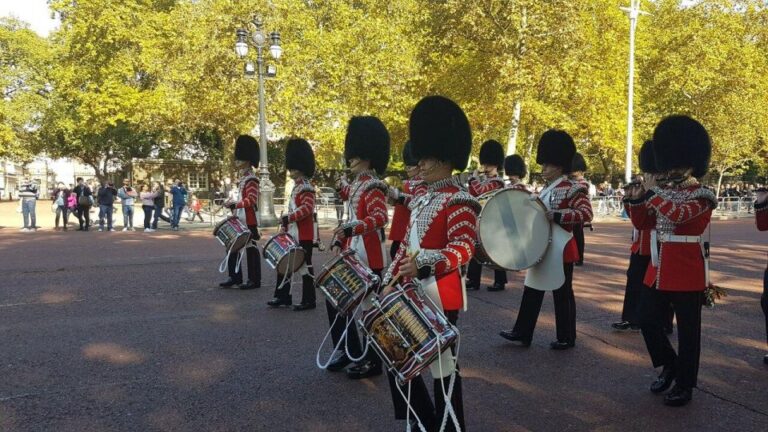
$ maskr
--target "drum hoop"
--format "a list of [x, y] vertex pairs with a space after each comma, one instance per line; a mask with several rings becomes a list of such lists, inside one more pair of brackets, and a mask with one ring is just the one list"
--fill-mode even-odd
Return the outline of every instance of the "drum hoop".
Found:
[[[482, 247], [482, 243], [478, 241], [490, 262], [490, 264], [500, 269], [515, 271], [523, 270], [534, 266], [540, 263], [544, 258], [552, 242], [552, 221], [547, 226], [547, 237], [546, 246], [541, 256], [531, 265], [527, 267], [519, 269], [509, 269], [502, 266], [493, 260], [484, 247]], [[507, 191], [525, 193], [529, 195], [533, 195], [532, 193], [520, 190], [510, 189], [501, 189], [490, 194], [488, 201], [496, 195]], [[546, 207], [539, 197], [534, 197], [533, 203], [534, 201], [545, 213], [548, 211]], [[485, 207], [484, 205], [477, 218], [478, 232], [478, 239], [479, 241], [479, 229]]]

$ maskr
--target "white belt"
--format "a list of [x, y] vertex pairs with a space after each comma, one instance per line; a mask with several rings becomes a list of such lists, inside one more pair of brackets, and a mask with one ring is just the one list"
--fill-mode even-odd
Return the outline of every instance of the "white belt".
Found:
[[665, 233], [659, 233], [657, 236], [657, 240], [661, 242], [686, 243], [700, 243], [702, 239], [700, 236], [677, 235]]

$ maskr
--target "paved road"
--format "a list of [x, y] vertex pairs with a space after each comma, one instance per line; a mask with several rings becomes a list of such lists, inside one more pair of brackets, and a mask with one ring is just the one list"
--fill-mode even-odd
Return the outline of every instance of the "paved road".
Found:
[[[223, 250], [206, 231], [142, 233], [54, 232], [20, 233], [14, 228], [0, 231], [0, 431], [20, 431], [390, 431], [404, 428], [392, 419], [386, 378], [354, 382], [314, 367], [314, 353], [328, 326], [324, 309], [300, 313], [267, 309], [265, 302], [271, 298], [275, 275], [266, 271], [262, 289], [252, 291], [220, 290], [215, 285], [223, 278], [216, 272]], [[768, 368], [761, 363], [766, 351], [764, 321], [759, 307], [760, 281], [766, 258], [766, 236], [756, 232], [750, 220], [717, 222], [713, 228], [715, 282], [730, 288], [730, 296], [712, 311], [705, 311], [700, 386], [691, 405], [682, 409], [667, 408], [646, 389], [654, 376], [639, 334], [617, 334], [607, 329], [621, 308], [629, 229], [627, 224], [600, 224], [595, 232], [587, 234], [587, 264], [575, 274], [578, 317], [577, 349], [557, 353], [546, 348], [554, 336], [551, 296], [547, 296], [532, 347], [514, 348], [495, 335], [500, 329], [511, 327], [520, 301], [522, 276], [513, 272], [506, 292], [471, 292], [469, 309], [460, 319], [462, 338], [461, 361], [465, 384], [468, 429], [472, 431], [681, 431], [765, 431], [768, 426]], [[325, 253], [314, 260], [320, 265], [329, 258]]]

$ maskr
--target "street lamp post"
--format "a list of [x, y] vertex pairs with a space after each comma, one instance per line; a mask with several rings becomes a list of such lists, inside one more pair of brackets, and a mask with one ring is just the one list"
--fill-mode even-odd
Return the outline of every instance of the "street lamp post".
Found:
[[[259, 215], [258, 220], [261, 227], [277, 226], [278, 222], [274, 208], [273, 198], [275, 187], [269, 178], [267, 146], [264, 81], [264, 61], [263, 50], [266, 46], [267, 37], [263, 29], [263, 22], [260, 16], [255, 16], [252, 22], [253, 29], [250, 33], [252, 45], [256, 48], [257, 56], [256, 67], [251, 61], [246, 61], [244, 68], [245, 75], [249, 77], [258, 76], [258, 82], [260, 161], [259, 166], [260, 188], [258, 208]], [[249, 32], [245, 29], [237, 29], [237, 41], [235, 45], [235, 51], [242, 60], [248, 55], [248, 38]], [[280, 45], [280, 36], [278, 32], [273, 32], [269, 35], [271, 44], [269, 48], [270, 53], [275, 60], [279, 59], [282, 53], [282, 49]], [[274, 68], [270, 67], [267, 73], [270, 77], [275, 75]]]
[[627, 126], [626, 158], [625, 161], [625, 183], [631, 182], [632, 178], [633, 144], [633, 110], [634, 88], [634, 62], [635, 40], [635, 31], [639, 14], [646, 14], [648, 13], [640, 10], [640, 0], [630, 0], [630, 7], [621, 7], [620, 9], [627, 13], [630, 21], [630, 33], [628, 85], [628, 103]]

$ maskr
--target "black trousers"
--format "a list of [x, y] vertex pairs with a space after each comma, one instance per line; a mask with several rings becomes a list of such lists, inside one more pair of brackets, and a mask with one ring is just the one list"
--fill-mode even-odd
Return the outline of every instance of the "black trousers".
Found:
[[621, 320], [634, 325], [639, 325], [640, 320], [639, 301], [639, 297], [642, 293], [640, 291], [647, 288], [643, 285], [643, 280], [651, 257], [634, 253], [630, 255], [629, 266], [627, 272], [627, 278]]
[[[561, 287], [553, 291], [553, 297], [555, 309], [556, 328], [557, 340], [561, 342], [575, 343], [576, 335], [576, 315], [575, 298], [572, 285], [573, 263], [564, 264], [565, 282]], [[520, 333], [527, 342], [531, 342], [540, 311], [545, 292], [525, 286], [520, 308], [513, 331]]]
[[397, 240], [393, 240], [391, 245], [390, 252], [390, 259], [394, 261], [395, 256], [402, 242]]
[[78, 205], [76, 208], [76, 215], [79, 222], [80, 229], [87, 228], [90, 226], [90, 210], [91, 206]]
[[[468, 264], [467, 277], [469, 284], [475, 287], [480, 287], [480, 281], [482, 273], [482, 264], [473, 258]], [[500, 270], [494, 270], [494, 284], [504, 285], [508, 282], [507, 275], [506, 271]]]
[[[254, 283], [259, 287], [261, 283], [261, 262], [260, 253], [258, 247], [248, 247], [246, 250], [246, 256], [248, 275], [248, 280]], [[228, 259], [228, 273], [230, 278], [237, 283], [242, 283], [243, 281], [242, 262], [239, 269], [236, 270], [236, 266], [239, 252], [229, 254]], [[252, 239], [258, 239], [259, 237], [257, 226], [253, 225], [249, 225], [248, 227], [252, 234]]]
[[[688, 292], [667, 292], [647, 287], [641, 291], [640, 304], [640, 323], [643, 336], [654, 367], [669, 366], [675, 368], [676, 384], [685, 388], [696, 388], [698, 375], [701, 341], [701, 314], [703, 295], [702, 291]], [[664, 330], [664, 326], [667, 319], [670, 304], [672, 304], [677, 318], [678, 330], [678, 352], [675, 351]]]
[[761, 299], [761, 305], [766, 321], [766, 339], [768, 343], [768, 268], [765, 269], [764, 275], [763, 286], [764, 290]]
[[[312, 263], [313, 241], [309, 240], [299, 241], [300, 246], [304, 249], [305, 257], [305, 261], [309, 274], [302, 276], [302, 299], [301, 303], [306, 304], [316, 304], [316, 298], [314, 284], [314, 273]], [[277, 272], [277, 284], [274, 296], [281, 299], [285, 299], [290, 298], [291, 278]]]
[[579, 256], [578, 264], [583, 264], [584, 258], [585, 243], [584, 232], [584, 224], [573, 225], [573, 235], [576, 242]]

